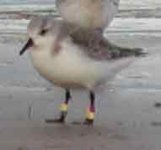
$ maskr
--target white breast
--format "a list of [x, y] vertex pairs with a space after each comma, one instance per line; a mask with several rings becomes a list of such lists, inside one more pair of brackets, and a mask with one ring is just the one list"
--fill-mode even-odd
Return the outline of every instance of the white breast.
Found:
[[62, 44], [62, 50], [56, 56], [52, 56], [49, 50], [33, 50], [31, 54], [33, 63], [35, 67], [42, 76], [43, 76], [54, 83], [59, 85], [61, 86], [70, 85], [74, 85], [83, 87], [88, 88], [92, 88], [103, 79], [104, 74], [103, 67], [106, 64], [103, 62], [97, 62], [87, 58], [85, 56], [78, 48], [78, 47], [72, 45], [68, 44]]
[[116, 73], [125, 67], [128, 66], [133, 58], [129, 57], [129, 58], [120, 59], [111, 61], [97, 61], [92, 59], [85, 55], [81, 49], [69, 41], [67, 40], [68, 41], [63, 41], [61, 44], [61, 48], [62, 48], [58, 54], [54, 55], [52, 55], [50, 49], [40, 49], [32, 50], [31, 53], [33, 63], [38, 72], [47, 79], [56, 84], [63, 87], [69, 86], [70, 88], [77, 87], [82, 87], [90, 89], [94, 88], [97, 85], [101, 83], [105, 82], [105, 80], [109, 80], [114, 77]]

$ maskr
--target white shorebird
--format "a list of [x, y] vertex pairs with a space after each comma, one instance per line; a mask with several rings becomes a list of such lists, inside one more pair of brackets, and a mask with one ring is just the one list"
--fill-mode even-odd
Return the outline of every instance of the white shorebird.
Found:
[[[64, 123], [67, 112], [68, 107], [68, 103], [71, 97], [70, 89], [75, 88], [84, 88], [90, 92], [90, 105], [87, 114], [86, 119], [86, 123], [91, 125], [94, 119], [95, 107], [94, 100], [95, 102], [95, 94], [94, 92], [96, 87], [103, 84], [107, 81], [114, 77], [116, 73], [125, 67], [128, 66], [131, 61], [134, 57], [121, 58], [113, 59], [109, 57], [109, 54], [107, 49], [100, 48], [98, 52], [85, 46], [74, 43], [72, 37], [71, 39], [69, 28], [66, 28], [66, 24], [61, 20], [57, 20], [53, 18], [49, 17], [37, 17], [32, 19], [28, 26], [28, 30], [29, 40], [20, 52], [21, 56], [27, 49], [31, 48], [31, 52], [30, 50], [32, 61], [34, 66], [41, 75], [54, 84], [58, 86], [62, 87], [66, 89], [66, 97], [64, 102], [61, 106], [61, 115], [59, 119], [54, 121]], [[58, 35], [61, 35], [61, 40], [59, 44], [57, 44], [58, 41], [56, 40]], [[56, 49], [54, 48], [56, 44], [60, 46]]]
[[108, 26], [116, 14], [118, 10], [119, 2], [121, 0], [56, 0], [56, 3], [57, 9], [60, 14], [60, 15], [64, 20], [66, 22], [85, 28], [95, 29], [102, 30], [107, 26]]

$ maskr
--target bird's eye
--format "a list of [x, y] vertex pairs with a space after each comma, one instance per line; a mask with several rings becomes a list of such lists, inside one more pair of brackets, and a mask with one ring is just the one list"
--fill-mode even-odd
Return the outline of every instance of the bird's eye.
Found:
[[44, 30], [41, 30], [39, 34], [42, 36], [46, 34], [48, 30], [46, 29], [42, 29]]

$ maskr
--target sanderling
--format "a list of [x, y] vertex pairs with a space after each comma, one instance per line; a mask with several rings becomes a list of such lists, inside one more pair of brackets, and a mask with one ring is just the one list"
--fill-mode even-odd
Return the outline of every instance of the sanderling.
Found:
[[[68, 108], [68, 103], [71, 98], [70, 89], [77, 88], [83, 88], [89, 91], [90, 106], [88, 108], [86, 118], [84, 122], [90, 125], [93, 124], [95, 112], [95, 90], [98, 86], [103, 84], [107, 81], [114, 77], [116, 73], [124, 68], [130, 64], [134, 57], [120, 58], [115, 59], [110, 56], [108, 49], [103, 48], [99, 48], [99, 50], [91, 49], [88, 47], [80, 45], [75, 43], [70, 35], [69, 28], [66, 27], [66, 23], [64, 21], [55, 19], [51, 17], [45, 17], [42, 16], [33, 18], [28, 26], [28, 30], [29, 40], [25, 45], [20, 52], [21, 56], [26, 50], [30, 48], [31, 58], [34, 66], [40, 74], [49, 81], [58, 86], [63, 87], [66, 91], [66, 97], [64, 101], [61, 106], [61, 117], [54, 121], [63, 123], [65, 120]], [[61, 40], [57, 44], [57, 36], [61, 34]], [[55, 45], [58, 47], [55, 49]]]
[[118, 10], [119, 2], [121, 0], [56, 0], [56, 3], [57, 9], [60, 14], [60, 15], [64, 20], [66, 22], [80, 26], [84, 28], [97, 29], [103, 29], [109, 25], [113, 18], [116, 14]]
[[[104, 29], [110, 24], [114, 17], [117, 13], [119, 5], [119, 0], [56, 0], [56, 6], [58, 11], [60, 15], [66, 23], [72, 25], [72, 30], [70, 30], [70, 33], [75, 42], [89, 47], [89, 49], [98, 49], [99, 46], [100, 48], [100, 43], [106, 47], [108, 47], [108, 51], [112, 52], [113, 57], [119, 57], [125, 55], [131, 55], [131, 53], [136, 53], [134, 54], [138, 55], [142, 54], [142, 49], [138, 48], [129, 48], [121, 47], [111, 43], [107, 38], [103, 38], [102, 34], [103, 34]], [[61, 39], [61, 35], [58, 35], [57, 38], [58, 44]], [[55, 46], [56, 50], [57, 48], [57, 43]]]

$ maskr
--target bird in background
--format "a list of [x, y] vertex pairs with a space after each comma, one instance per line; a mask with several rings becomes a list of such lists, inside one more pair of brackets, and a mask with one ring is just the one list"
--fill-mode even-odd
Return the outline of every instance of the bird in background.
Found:
[[[118, 57], [128, 55], [134, 55], [132, 54], [141, 55], [142, 53], [142, 49], [138, 48], [129, 48], [117, 46], [117, 45], [112, 43], [106, 38], [103, 35], [104, 30], [108, 27], [117, 13], [118, 12], [119, 4], [120, 0], [56, 0], [56, 7], [61, 17], [69, 28], [71, 28], [70, 30], [70, 34], [74, 40], [74, 42], [80, 45], [84, 45], [90, 49], [99, 49], [100, 45], [104, 45], [107, 49], [110, 54], [111, 52], [111, 57]], [[61, 39], [61, 35], [57, 35], [59, 36], [57, 38], [58, 44]], [[55, 45], [55, 48], [59, 47], [59, 43], [58, 45]]]
[[91, 29], [95, 29], [101, 31], [102, 31], [109, 25], [116, 14], [118, 10], [119, 2], [119, 0], [56, 0], [56, 6], [59, 13], [65, 22], [72, 24], [74, 24], [79, 27]]
[[[46, 16], [39, 16], [33, 18], [30, 22], [28, 26], [28, 35], [29, 39], [20, 52], [21, 56], [26, 50], [31, 49], [29, 51], [33, 65], [38, 72], [42, 76], [55, 85], [61, 87], [65, 89], [65, 98], [64, 102], [60, 105], [60, 114], [59, 118], [45, 120], [48, 122], [64, 123], [66, 119], [68, 110], [69, 102], [72, 97], [71, 94], [71, 89], [84, 89], [89, 91], [89, 96], [90, 104], [87, 109], [84, 124], [93, 125], [96, 110], [95, 103], [96, 96], [95, 95], [95, 89], [104, 84], [110, 80], [120, 71], [124, 68], [128, 66], [134, 59], [135, 53], [129, 55], [118, 57], [112, 57], [106, 45], [100, 44], [100, 46], [94, 45], [95, 49], [90, 48], [83, 43], [87, 41], [85, 41], [80, 44], [79, 45], [71, 35], [71, 29], [67, 24], [65, 20], [59, 20], [52, 17]], [[57, 40], [58, 36], [62, 38], [60, 41]], [[55, 49], [55, 45], [59, 45], [60, 46]]]
[[[56, 0], [56, 6], [58, 11], [60, 15], [66, 23], [72, 25], [73, 31], [72, 29], [71, 34], [78, 43], [80, 43], [82, 39], [86, 39], [86, 44], [91, 48], [93, 48], [93, 43], [97, 43], [98, 45], [101, 40], [103, 31], [111, 22], [113, 18], [116, 14], [118, 10], [119, 2], [119, 0]], [[59, 37], [58, 35], [58, 39], [59, 41]]]

